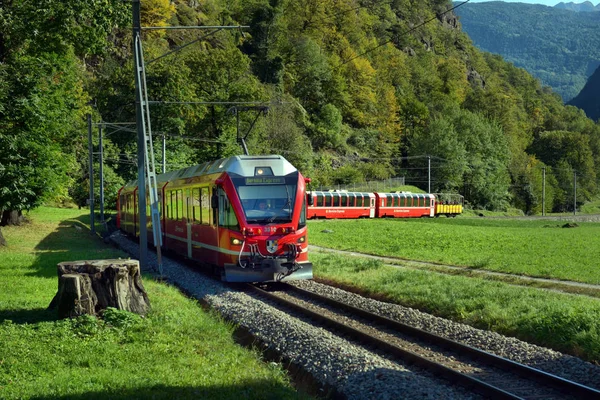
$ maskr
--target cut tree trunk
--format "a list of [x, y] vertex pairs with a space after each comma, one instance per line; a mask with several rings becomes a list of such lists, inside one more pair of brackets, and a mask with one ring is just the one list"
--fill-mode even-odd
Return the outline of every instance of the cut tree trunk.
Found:
[[58, 308], [59, 318], [71, 318], [86, 314], [95, 315], [109, 307], [144, 315], [150, 310], [150, 303], [146, 292], [142, 284], [138, 260], [129, 260], [113, 259], [109, 260], [76, 261], [59, 263], [57, 267], [58, 279], [58, 292], [50, 304], [49, 309]]
[[24, 218], [22, 214], [22, 211], [18, 210], [3, 210], [1, 214], [0, 222], [0, 226], [20, 225], [24, 222]]

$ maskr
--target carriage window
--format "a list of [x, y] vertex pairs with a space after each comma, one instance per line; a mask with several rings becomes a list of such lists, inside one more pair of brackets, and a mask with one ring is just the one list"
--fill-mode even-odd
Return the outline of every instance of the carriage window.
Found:
[[332, 195], [328, 193], [325, 194], [324, 202], [324, 206], [331, 206], [332, 204]]
[[348, 195], [346, 194], [341, 194], [340, 196], [341, 200], [341, 204], [339, 204], [343, 207], [346, 207], [348, 204]]
[[202, 187], [201, 190], [200, 201], [201, 213], [200, 220], [203, 225], [209, 225], [211, 222], [211, 218], [210, 214], [212, 211], [210, 204], [210, 196], [208, 187]]
[[184, 207], [183, 191], [181, 190], [177, 190], [176, 193], [176, 219], [178, 220], [182, 220], [183, 218], [183, 205]]
[[393, 202], [393, 198], [392, 195], [390, 195], [386, 197], [386, 204], [387, 202], [386, 206], [388, 207], [392, 207]]
[[321, 207], [325, 204], [323, 202], [324, 200], [324, 196], [321, 194], [317, 194], [317, 198], [316, 205], [317, 207]]
[[355, 205], [355, 198], [356, 198], [355, 194], [349, 194], [348, 197], [349, 202], [348, 205], [350, 207], [354, 207]]
[[173, 209], [174, 197], [174, 193], [173, 191], [169, 191], [167, 194], [166, 202], [167, 214], [167, 218], [169, 219], [173, 219]]
[[358, 207], [362, 207], [363, 205], [363, 196], [362, 194], [358, 194], [356, 200], [356, 206]]
[[191, 202], [192, 214], [191, 218], [194, 223], [200, 223], [201, 219], [200, 195], [200, 190], [199, 188], [196, 188], [192, 189], [192, 195]]

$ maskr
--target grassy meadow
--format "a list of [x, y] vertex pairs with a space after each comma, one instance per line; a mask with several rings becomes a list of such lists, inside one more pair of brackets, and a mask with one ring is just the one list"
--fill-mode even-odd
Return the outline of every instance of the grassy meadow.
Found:
[[600, 285], [600, 269], [597, 264], [600, 259], [600, 223], [576, 223], [577, 227], [564, 228], [565, 222], [544, 220], [489, 219], [479, 218], [438, 218], [434, 219], [394, 219], [310, 221], [310, 243], [331, 248], [406, 259], [434, 262], [527, 276], [569, 280]]
[[213, 399], [288, 399], [305, 398], [292, 388], [285, 372], [278, 364], [262, 362], [258, 353], [238, 346], [232, 337], [234, 328], [212, 313], [204, 311], [196, 301], [187, 298], [174, 288], [143, 277], [153, 310], [145, 318], [124, 311], [108, 310], [102, 320], [86, 316], [70, 320], [56, 320], [56, 311], [45, 310], [57, 290], [56, 263], [69, 260], [127, 257], [126, 255], [90, 235], [86, 223], [90, 220], [79, 210], [40, 208], [30, 214], [32, 223], [19, 227], [1, 228], [9, 247], [0, 249], [0, 399], [89, 399], [96, 398], [129, 399], [137, 398], [170, 399], [202, 398]]
[[[366, 294], [383, 297], [388, 300], [483, 329], [494, 331], [581, 357], [594, 362], [600, 362], [600, 299], [533, 288], [528, 288], [476, 277], [449, 275], [430, 271], [388, 266], [381, 261], [312, 251], [310, 258], [314, 264], [315, 278], [327, 281], [333, 281]], [[568, 279], [584, 282], [600, 283], [600, 273], [595, 269], [600, 242], [600, 224], [586, 223], [574, 228], [560, 228], [561, 222], [446, 218], [433, 220], [384, 220], [310, 221], [309, 242], [315, 245], [372, 254], [461, 265], [517, 274]]]

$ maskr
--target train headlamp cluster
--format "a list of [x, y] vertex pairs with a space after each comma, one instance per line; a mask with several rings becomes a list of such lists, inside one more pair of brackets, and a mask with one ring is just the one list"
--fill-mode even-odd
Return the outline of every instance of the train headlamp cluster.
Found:
[[243, 241], [241, 239], [235, 238], [232, 237], [231, 239], [231, 243], [232, 245], [236, 245], [237, 246], [242, 245]]
[[300, 236], [302, 237], [298, 238], [297, 242], [300, 243], [304, 243], [306, 240], [306, 236]]

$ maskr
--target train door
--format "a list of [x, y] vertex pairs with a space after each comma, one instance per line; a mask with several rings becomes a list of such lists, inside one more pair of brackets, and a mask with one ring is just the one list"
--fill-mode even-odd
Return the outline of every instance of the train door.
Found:
[[376, 201], [375, 197], [370, 197], [370, 212], [369, 216], [370, 218], [374, 218], [375, 216], [375, 201]]

